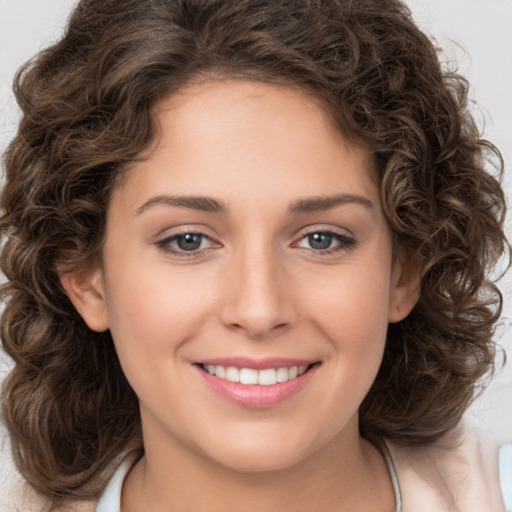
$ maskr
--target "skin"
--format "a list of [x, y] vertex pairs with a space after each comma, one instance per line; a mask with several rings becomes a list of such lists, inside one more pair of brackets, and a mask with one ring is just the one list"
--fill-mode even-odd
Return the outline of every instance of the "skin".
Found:
[[[410, 312], [417, 298], [415, 270], [400, 249], [394, 259], [392, 236], [383, 213], [368, 152], [345, 141], [330, 123], [322, 108], [304, 93], [288, 88], [238, 81], [195, 84], [162, 103], [155, 113], [159, 134], [148, 157], [131, 169], [113, 195], [107, 218], [107, 234], [101, 264], [62, 276], [63, 285], [87, 324], [96, 331], [110, 329], [126, 376], [139, 397], [146, 454], [130, 473], [123, 488], [123, 511], [220, 511], [225, 509], [252, 511], [394, 511], [396, 504], [387, 468], [378, 450], [358, 435], [358, 408], [373, 382], [382, 359], [388, 322], [400, 321]], [[300, 392], [274, 407], [254, 409], [233, 404], [209, 389], [194, 362], [226, 356], [300, 358], [317, 362], [315, 372]], [[225, 207], [219, 211], [203, 211], [196, 202], [176, 205], [176, 196], [210, 197]], [[201, 233], [199, 250], [183, 251], [178, 243], [184, 233]], [[331, 236], [327, 250], [311, 244], [313, 232]]]

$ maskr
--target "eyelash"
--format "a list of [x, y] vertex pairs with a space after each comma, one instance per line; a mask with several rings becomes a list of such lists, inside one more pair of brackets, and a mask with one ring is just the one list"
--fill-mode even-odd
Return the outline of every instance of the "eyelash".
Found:
[[214, 243], [210, 237], [201, 232], [187, 231], [183, 232], [177, 233], [156, 242], [157, 247], [167, 253], [169, 253], [175, 256], [185, 258], [195, 257], [199, 254], [203, 254], [211, 249], [211, 247], [202, 249], [200, 248], [194, 250], [188, 251], [182, 248], [175, 248], [172, 246], [173, 242], [177, 242], [181, 238], [189, 236], [201, 237], [201, 245], [204, 240], [209, 240]]
[[[326, 256], [343, 251], [349, 251], [355, 248], [356, 244], [356, 240], [343, 234], [328, 230], [315, 230], [303, 234], [298, 240], [290, 245], [293, 247], [301, 247], [300, 242], [308, 239], [311, 245], [311, 237], [319, 235], [330, 237], [332, 241], [337, 241], [336, 247], [329, 247], [321, 249], [317, 249], [310, 247], [303, 247], [303, 249], [313, 254]], [[196, 237], [200, 237], [200, 246], [205, 240], [209, 240], [215, 246], [215, 242], [207, 235], [201, 232], [187, 231], [177, 233], [156, 242], [156, 246], [163, 251], [177, 257], [186, 258], [196, 257], [204, 254], [210, 251], [213, 247], [199, 248], [188, 251], [182, 248], [176, 248], [171, 244], [178, 243], [179, 239], [187, 236]]]
[[[356, 240], [344, 234], [329, 230], [320, 230], [311, 231], [304, 234], [292, 246], [300, 246], [299, 243], [303, 240], [308, 239], [317, 235], [332, 237], [332, 240], [337, 242], [336, 246], [323, 249], [305, 248], [304, 249], [318, 256], [318, 254], [327, 256], [333, 254], [343, 251], [349, 251], [355, 248], [356, 244]], [[310, 244], [311, 240], [309, 240]]]

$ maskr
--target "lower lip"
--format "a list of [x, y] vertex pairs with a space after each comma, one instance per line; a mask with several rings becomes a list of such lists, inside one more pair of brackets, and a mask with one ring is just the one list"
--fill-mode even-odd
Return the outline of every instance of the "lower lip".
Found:
[[196, 368], [208, 386], [217, 394], [228, 401], [239, 406], [250, 408], [259, 409], [275, 407], [296, 395], [307, 385], [318, 369], [319, 365], [315, 364], [300, 376], [282, 383], [278, 383], [274, 385], [246, 385], [230, 381], [211, 375], [199, 367]]

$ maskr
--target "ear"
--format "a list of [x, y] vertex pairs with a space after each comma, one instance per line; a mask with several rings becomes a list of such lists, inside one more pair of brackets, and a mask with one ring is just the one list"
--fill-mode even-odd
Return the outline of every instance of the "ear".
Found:
[[109, 323], [105, 297], [103, 273], [100, 264], [90, 267], [74, 270], [60, 274], [60, 280], [64, 289], [75, 308], [91, 330], [99, 332], [106, 331], [109, 327]]
[[412, 254], [404, 249], [398, 249], [397, 253], [395, 257], [390, 294], [388, 317], [388, 322], [393, 323], [398, 322], [407, 317], [419, 299], [420, 293], [420, 266], [418, 258], [413, 257]]

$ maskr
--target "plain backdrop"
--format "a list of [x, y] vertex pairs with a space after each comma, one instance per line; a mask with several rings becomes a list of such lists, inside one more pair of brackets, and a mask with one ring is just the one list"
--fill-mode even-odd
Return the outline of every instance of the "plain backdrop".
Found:
[[[471, 98], [475, 100], [475, 112], [486, 138], [494, 142], [501, 150], [506, 163], [505, 187], [509, 202], [512, 197], [512, 0], [408, 0], [417, 22], [444, 50], [446, 64], [455, 65], [469, 79], [471, 86]], [[0, 0], [0, 150], [4, 149], [16, 130], [18, 111], [11, 93], [12, 78], [17, 68], [38, 51], [54, 41], [61, 32], [74, 0]], [[503, 367], [488, 389], [466, 415], [477, 421], [493, 447], [512, 442], [512, 280], [510, 273], [499, 284], [505, 296], [503, 321], [499, 330], [499, 341], [509, 355], [509, 363]], [[501, 449], [501, 478], [508, 509], [512, 509], [512, 444]], [[10, 460], [8, 441], [0, 433], [0, 482], [4, 483], [16, 473]], [[0, 510], [10, 510], [7, 486], [0, 485]], [[0, 351], [0, 381], [8, 370], [10, 362]], [[512, 239], [512, 214], [507, 219], [507, 235]]]

